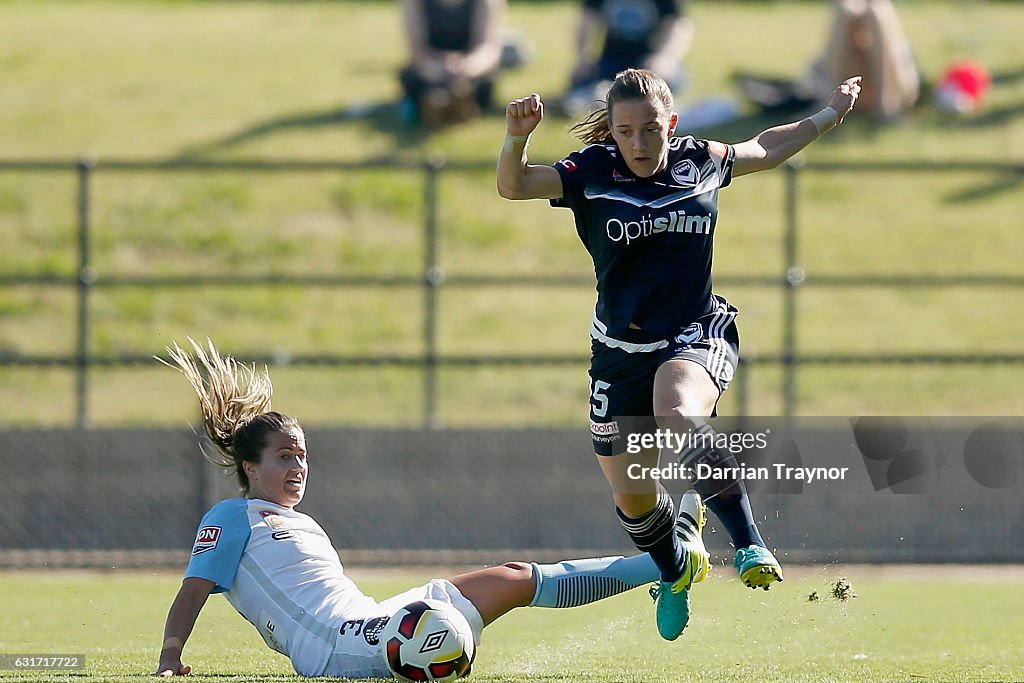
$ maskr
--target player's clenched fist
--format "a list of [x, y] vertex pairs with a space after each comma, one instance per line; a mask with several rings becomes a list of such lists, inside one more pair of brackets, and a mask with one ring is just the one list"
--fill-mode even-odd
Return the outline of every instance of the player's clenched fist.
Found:
[[860, 76], [854, 76], [846, 80], [838, 86], [832, 94], [828, 103], [837, 113], [838, 117], [838, 122], [841, 123], [846, 115], [852, 110], [860, 94], [862, 77]]
[[528, 97], [517, 99], [510, 102], [506, 109], [506, 121], [508, 134], [515, 136], [523, 136], [531, 134], [543, 118], [543, 104], [539, 94], [535, 93]]

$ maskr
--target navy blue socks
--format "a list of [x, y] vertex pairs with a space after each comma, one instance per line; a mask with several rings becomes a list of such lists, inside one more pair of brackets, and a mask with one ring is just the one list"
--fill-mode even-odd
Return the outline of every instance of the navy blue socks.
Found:
[[766, 547], [753, 518], [748, 496], [742, 482], [736, 481], [727, 488], [710, 498], [705, 498], [705, 502], [708, 507], [718, 518], [726, 528], [736, 549], [744, 548], [753, 545]]

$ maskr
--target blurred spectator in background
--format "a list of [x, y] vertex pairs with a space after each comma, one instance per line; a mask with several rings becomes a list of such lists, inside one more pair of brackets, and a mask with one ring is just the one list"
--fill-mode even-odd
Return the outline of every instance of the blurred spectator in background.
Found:
[[891, 0], [837, 0], [833, 23], [824, 56], [812, 67], [812, 77], [816, 79], [818, 94], [831, 91], [835, 83], [850, 72], [864, 75], [857, 111], [870, 113], [880, 120], [895, 120], [915, 105], [918, 97], [921, 78], [914, 60], [910, 44]]
[[686, 76], [682, 61], [689, 49], [693, 33], [692, 21], [686, 16], [687, 0], [583, 0], [583, 9], [577, 33], [577, 62], [571, 76], [569, 91], [562, 99], [561, 108], [565, 115], [574, 116], [580, 108], [593, 100], [604, 98], [603, 89], [613, 81], [619, 72], [632, 67], [648, 69], [662, 77], [677, 96], [681, 90]]
[[421, 123], [430, 129], [461, 122], [476, 117], [491, 104], [494, 79], [501, 65], [503, 47], [501, 30], [507, 0], [403, 0], [404, 19], [411, 51], [411, 63], [399, 73], [405, 96], [403, 113], [409, 123]]
[[738, 75], [740, 84], [748, 98], [760, 105], [767, 113], [786, 115], [812, 108], [849, 73], [863, 74], [858, 111], [872, 116], [880, 121], [894, 121], [916, 104], [921, 86], [921, 77], [913, 56], [910, 44], [891, 0], [836, 0], [831, 28], [821, 57], [812, 64], [807, 75], [801, 80], [793, 81]]

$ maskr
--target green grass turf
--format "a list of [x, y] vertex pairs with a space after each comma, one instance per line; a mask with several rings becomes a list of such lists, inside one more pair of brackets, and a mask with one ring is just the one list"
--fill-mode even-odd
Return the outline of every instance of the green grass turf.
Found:
[[[487, 628], [470, 681], [716, 681], [744, 683], [751, 681], [1019, 681], [1024, 670], [1024, 600], [1019, 593], [1020, 569], [904, 568], [895, 572], [882, 567], [794, 568], [786, 582], [765, 593], [741, 588], [729, 569], [717, 568], [708, 583], [694, 589], [692, 623], [681, 640], [669, 644], [658, 639], [650, 600], [643, 589], [593, 605], [569, 610], [520, 609]], [[180, 580], [176, 575], [148, 573], [3, 573], [0, 594], [5, 616], [0, 622], [0, 653], [85, 653], [89, 666], [85, 675], [59, 678], [46, 674], [18, 674], [19, 681], [70, 680], [92, 683], [137, 680], [155, 668], [164, 617]], [[265, 648], [257, 633], [220, 597], [213, 597], [201, 615], [185, 653], [197, 680], [276, 680], [294, 675], [285, 659]], [[361, 569], [352, 573], [365, 591], [381, 599], [429, 578], [431, 574]], [[851, 579], [857, 597], [842, 604], [829, 596], [830, 586], [841, 574]], [[813, 591], [822, 597], [817, 603], [807, 601]], [[6, 671], [0, 681], [16, 677]]]
[[[402, 126], [386, 108], [399, 96], [395, 73], [407, 56], [393, 2], [260, 2], [11, 0], [0, 4], [0, 158], [75, 158], [88, 151], [100, 158], [402, 158], [415, 161], [437, 152], [455, 160], [493, 162], [504, 124], [497, 114], [430, 137]], [[94, 180], [94, 265], [101, 276], [262, 273], [418, 275], [422, 266], [422, 179], [417, 172], [98, 174]], [[1019, 274], [1024, 252], [1019, 237], [1021, 180], [985, 173], [842, 173], [808, 176], [802, 184], [800, 260], [811, 279], [822, 274]], [[211, 336], [228, 352], [416, 355], [422, 351], [423, 294], [417, 289], [358, 290], [212, 287], [200, 290], [100, 289], [93, 296], [91, 348], [98, 353], [158, 353], [170, 339]], [[1016, 51], [1022, 14], [1017, 2], [900, 2], [899, 11], [924, 73], [932, 82], [955, 57], [979, 58], [999, 77], [983, 112], [964, 122], [945, 121], [927, 104], [896, 125], [878, 129], [855, 117], [805, 154], [810, 161], [1020, 161], [1024, 156], [1024, 82]], [[798, 348], [815, 352], [1019, 353], [1024, 326], [1020, 290], [991, 287], [956, 290], [810, 289], [800, 294]], [[491, 172], [445, 174], [440, 187], [440, 263], [451, 274], [591, 273], [567, 211], [498, 199]], [[1024, 410], [1024, 366], [805, 368], [799, 382], [801, 413], [1019, 414]], [[829, 12], [825, 2], [695, 2], [697, 37], [687, 60], [691, 76], [682, 109], [706, 96], [738, 95], [729, 76], [739, 70], [796, 77], [823, 47]], [[445, 355], [543, 352], [586, 356], [593, 287], [444, 288], [440, 296], [439, 351]], [[569, 424], [583, 419], [587, 395], [585, 365], [554, 368], [445, 370], [440, 378], [442, 425]], [[310, 368], [274, 367], [279, 406], [313, 423], [418, 424], [423, 376], [409, 369]], [[75, 182], [70, 174], [0, 172], [0, 275], [75, 273]], [[780, 275], [783, 271], [783, 174], [772, 172], [741, 179], [721, 194], [716, 275]], [[93, 375], [89, 414], [97, 425], [179, 424], [195, 415], [186, 386], [157, 368], [97, 370]], [[530, 92], [557, 95], [570, 68], [576, 2], [513, 2], [507, 24], [535, 46], [534, 60], [499, 81], [498, 102]], [[0, 290], [0, 352], [70, 354], [74, 348], [76, 298], [73, 290], [22, 286]], [[0, 369], [0, 424], [59, 425], [73, 421], [73, 376], [68, 369]], [[717, 289], [739, 306], [744, 353], [777, 354], [783, 349], [781, 289], [723, 285]], [[781, 375], [776, 368], [750, 366], [749, 412], [770, 415], [781, 410]], [[550, 119], [536, 133], [530, 150], [536, 161], [553, 161], [573, 147], [563, 119]], [[707, 133], [734, 142], [755, 133], [767, 123], [757, 117]], [[723, 400], [723, 412], [737, 410], [737, 395]], [[355, 115], [379, 104], [385, 108], [373, 117]]]

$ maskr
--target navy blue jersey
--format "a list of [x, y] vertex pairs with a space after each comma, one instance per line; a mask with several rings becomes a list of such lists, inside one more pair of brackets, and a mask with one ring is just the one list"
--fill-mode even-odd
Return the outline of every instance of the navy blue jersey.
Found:
[[573, 211], [578, 234], [593, 259], [597, 281], [598, 300], [595, 315], [593, 336], [614, 347], [616, 340], [637, 339], [637, 329], [652, 340], [668, 338], [713, 308], [711, 274], [718, 191], [730, 183], [735, 150], [730, 146], [689, 137], [670, 138], [667, 169], [648, 178], [638, 178], [629, 169], [614, 144], [591, 145], [554, 164], [562, 180], [563, 198], [551, 202], [553, 206], [565, 206]]

